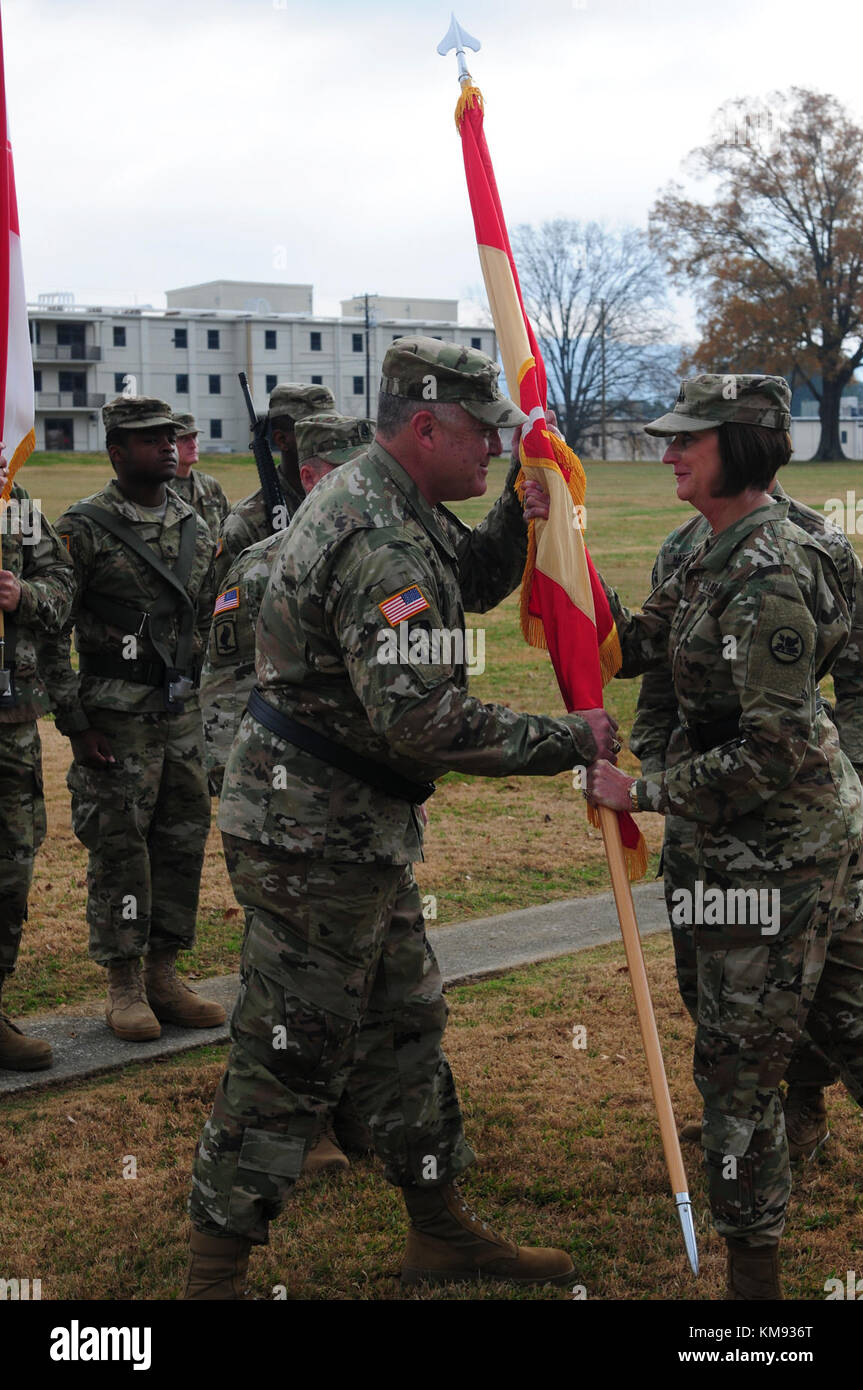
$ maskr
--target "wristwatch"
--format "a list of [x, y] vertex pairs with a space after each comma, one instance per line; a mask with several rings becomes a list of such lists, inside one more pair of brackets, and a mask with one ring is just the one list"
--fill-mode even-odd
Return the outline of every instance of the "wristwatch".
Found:
[[639, 808], [638, 804], [637, 785], [637, 779], [629, 785], [629, 795], [630, 807], [632, 811], [637, 811]]

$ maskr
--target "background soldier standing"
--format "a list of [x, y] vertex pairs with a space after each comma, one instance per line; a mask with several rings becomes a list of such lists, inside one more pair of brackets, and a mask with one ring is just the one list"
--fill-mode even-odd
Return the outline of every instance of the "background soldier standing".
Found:
[[[316, 413], [333, 412], [335, 408], [334, 396], [328, 388], [318, 384], [284, 383], [276, 386], [269, 397], [269, 430], [273, 443], [281, 452], [281, 461], [276, 471], [285, 500], [287, 514], [282, 523], [286, 526], [305, 498], [300, 478], [295, 431], [296, 423]], [[217, 584], [221, 587], [222, 578], [234, 559], [250, 545], [270, 534], [272, 530], [262, 488], [234, 505], [223, 525], [216, 549], [215, 563]]]
[[[37, 652], [42, 641], [59, 631], [70, 610], [75, 579], [63, 544], [21, 486], [13, 484], [9, 504], [0, 504], [0, 534], [2, 538], [2, 566], [0, 570], [0, 602], [5, 624], [5, 666], [14, 672], [9, 695], [0, 695], [0, 990], [15, 967], [31, 883], [35, 853], [45, 837], [46, 823], [42, 787], [41, 746], [37, 720], [49, 707], [46, 691], [37, 669]], [[0, 1012], [0, 1069], [33, 1070], [51, 1066], [51, 1047], [46, 1041], [28, 1038]], [[0, 493], [7, 483], [7, 465], [0, 452]]]
[[[860, 777], [863, 769], [863, 572], [849, 539], [814, 510], [789, 497], [777, 480], [768, 491], [776, 501], [789, 501], [788, 518], [818, 540], [836, 564], [851, 617], [851, 634], [832, 671], [836, 700], [834, 716], [843, 750]], [[790, 1161], [808, 1160], [829, 1135], [824, 1089], [839, 1079], [839, 1069], [805, 1032], [794, 1049], [785, 1079], [788, 1087], [783, 1103]], [[660, 773], [690, 758], [693, 753], [680, 721], [670, 670], [666, 667], [644, 672], [630, 742], [631, 751], [640, 759], [643, 774]], [[695, 823], [669, 814], [665, 819], [662, 864], [680, 994], [693, 1020], [697, 1022], [697, 960], [693, 927], [674, 923], [672, 893], [683, 884], [692, 887], [703, 874], [697, 855]], [[651, 582], [655, 589], [708, 539], [711, 529], [705, 517], [697, 513], [665, 538], [654, 565]], [[683, 1139], [700, 1142], [701, 1125], [692, 1125], [680, 1132]]]
[[175, 437], [178, 459], [177, 473], [170, 485], [204, 520], [215, 543], [220, 533], [222, 523], [230, 511], [230, 503], [219, 483], [214, 477], [198, 470], [194, 466], [198, 461], [198, 430], [194, 416], [188, 413], [171, 412], [177, 428]]
[[[202, 518], [165, 485], [173, 479], [177, 460], [170, 407], [157, 399], [121, 397], [102, 408], [108, 452], [118, 477], [99, 493], [70, 507], [56, 524], [73, 560], [76, 590], [71, 616], [45, 676], [57, 714], [57, 728], [71, 738], [74, 760], [68, 775], [74, 832], [89, 851], [87, 911], [91, 957], [108, 969], [107, 1023], [118, 1036], [135, 1042], [159, 1036], [159, 1020], [190, 1027], [210, 1027], [224, 1020], [222, 1007], [199, 998], [175, 973], [176, 952], [192, 947], [210, 804], [203, 764], [203, 734], [195, 683], [212, 612], [212, 542]], [[74, 623], [81, 674], [74, 673], [69, 658], [69, 638]], [[146, 954], [146, 981], [142, 978], [141, 957]]]
[[[502, 600], [520, 581], [526, 554], [526, 530], [511, 468], [504, 493], [473, 532], [439, 504], [484, 494], [489, 458], [502, 451], [498, 429], [526, 418], [497, 389], [498, 368], [482, 353], [425, 337], [395, 341], [384, 360], [376, 439], [365, 455], [335, 471], [316, 488], [277, 554], [257, 625], [257, 688], [230, 754], [219, 817], [234, 890], [253, 915], [243, 950], [241, 995], [231, 1023], [234, 1045], [197, 1153], [190, 1209], [193, 1224], [187, 1298], [238, 1298], [252, 1242], [266, 1243], [269, 1224], [293, 1188], [307, 1150], [329, 1118], [350, 1076], [351, 1096], [370, 1128], [388, 1180], [402, 1188], [411, 1223], [402, 1270], [404, 1283], [478, 1276], [557, 1284], [571, 1278], [572, 1262], [563, 1251], [520, 1249], [496, 1235], [469, 1210], [454, 1181], [471, 1164], [453, 1079], [440, 1045], [447, 1011], [411, 863], [422, 851], [421, 805], [433, 779], [452, 769], [489, 775], [549, 775], [615, 752], [614, 721], [601, 709], [552, 718], [522, 714], [469, 696], [465, 660], [433, 649], [433, 634], [464, 635], [464, 607], [482, 611]], [[388, 659], [400, 629], [420, 653], [416, 662]]]

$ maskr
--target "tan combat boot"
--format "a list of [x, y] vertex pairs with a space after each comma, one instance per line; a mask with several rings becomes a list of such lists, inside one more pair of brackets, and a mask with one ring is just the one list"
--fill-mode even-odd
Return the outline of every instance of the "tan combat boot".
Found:
[[488, 1278], [526, 1284], [567, 1284], [574, 1275], [574, 1267], [567, 1253], [559, 1249], [519, 1247], [500, 1237], [471, 1210], [454, 1184], [431, 1188], [407, 1187], [402, 1189], [411, 1222], [401, 1269], [401, 1283], [407, 1287], [424, 1281], [438, 1283]]
[[209, 1028], [224, 1023], [226, 1016], [224, 1008], [216, 1002], [203, 1000], [177, 976], [175, 966], [177, 950], [172, 948], [164, 951], [153, 951], [147, 955], [145, 965], [145, 978], [147, 998], [154, 1014], [162, 1022], [173, 1023], [186, 1028]]
[[4, 1014], [0, 1011], [0, 1069], [27, 1071], [49, 1068], [52, 1063], [52, 1052], [50, 1044], [46, 1041], [28, 1037]]
[[350, 1161], [330, 1134], [322, 1133], [306, 1154], [301, 1172], [309, 1176], [315, 1176], [321, 1173], [347, 1171], [350, 1167]]
[[783, 1300], [779, 1272], [779, 1245], [751, 1247], [735, 1239], [728, 1239], [727, 1287], [726, 1300], [731, 1301], [756, 1300]]
[[702, 1126], [700, 1122], [685, 1125], [678, 1131], [678, 1136], [681, 1143], [700, 1144], [702, 1136]]
[[190, 1249], [183, 1299], [187, 1301], [240, 1301], [246, 1297], [245, 1284], [251, 1244], [247, 1239], [233, 1235], [213, 1236], [199, 1231], [193, 1227], [190, 1236]]
[[108, 998], [106, 1008], [106, 1018], [109, 1026], [115, 1034], [122, 1039], [136, 1042], [157, 1039], [160, 1035], [161, 1029], [158, 1021], [148, 1004], [145, 993], [140, 960], [115, 960], [108, 964]]
[[784, 1101], [785, 1125], [791, 1163], [811, 1161], [830, 1135], [823, 1087], [790, 1083]]

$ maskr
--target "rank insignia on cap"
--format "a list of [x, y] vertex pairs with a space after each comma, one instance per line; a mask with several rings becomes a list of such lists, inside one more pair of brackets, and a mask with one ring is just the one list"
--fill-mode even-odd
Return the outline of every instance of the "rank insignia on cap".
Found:
[[213, 612], [214, 617], [222, 613], [239, 608], [240, 603], [239, 588], [236, 586], [223, 591], [217, 598]]
[[395, 594], [379, 605], [384, 616], [391, 625], [395, 626], [404, 620], [431, 607], [417, 586], [411, 586]]

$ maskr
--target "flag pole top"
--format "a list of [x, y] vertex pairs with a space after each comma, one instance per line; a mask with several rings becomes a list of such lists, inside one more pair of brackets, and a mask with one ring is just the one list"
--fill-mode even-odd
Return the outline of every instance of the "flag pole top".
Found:
[[465, 47], [475, 52], [479, 51], [481, 46], [480, 41], [476, 39], [460, 26], [453, 12], [450, 26], [445, 36], [437, 46], [438, 53], [444, 56], [454, 48], [456, 52], [458, 63], [458, 79], [463, 88], [471, 83], [472, 79], [467, 67], [465, 55]]

